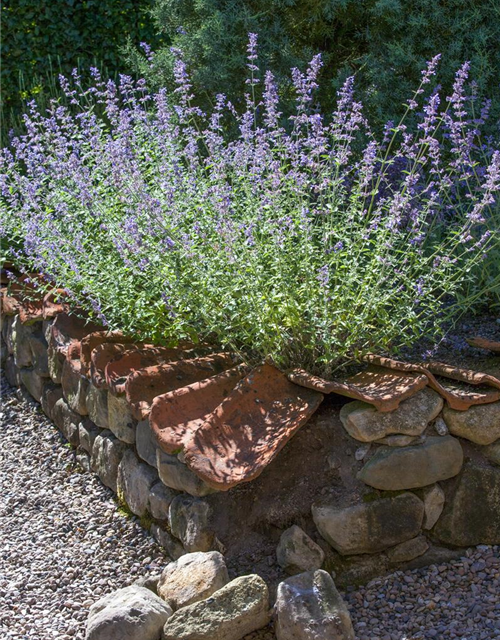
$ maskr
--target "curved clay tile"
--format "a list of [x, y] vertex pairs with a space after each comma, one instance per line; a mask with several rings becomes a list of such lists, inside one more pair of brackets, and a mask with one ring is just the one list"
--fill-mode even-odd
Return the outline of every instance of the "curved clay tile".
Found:
[[119, 395], [125, 393], [125, 384], [129, 375], [138, 370], [144, 369], [151, 366], [176, 361], [182, 358], [182, 351], [176, 348], [158, 347], [149, 347], [135, 348], [131, 347], [124, 351], [106, 365], [105, 370], [106, 383], [110, 392], [114, 395]]
[[149, 414], [153, 400], [157, 396], [217, 374], [236, 365], [234, 358], [231, 354], [222, 353], [209, 356], [185, 360], [180, 360], [169, 364], [157, 365], [133, 372], [128, 378], [125, 384], [125, 392], [134, 417], [139, 420], [145, 419]]
[[253, 369], [250, 374], [240, 381], [235, 388], [185, 444], [185, 458], [187, 466], [210, 486], [219, 490], [227, 490], [241, 483], [256, 479], [302, 425], [306, 423], [322, 401], [323, 394], [294, 384], [277, 369], [268, 363]]
[[475, 337], [470, 339], [467, 339], [467, 341], [471, 346], [488, 350], [492, 351], [496, 353], [500, 353], [500, 341], [496, 341], [484, 338], [479, 337]]
[[43, 299], [42, 311], [43, 313], [43, 319], [47, 320], [53, 318], [60, 313], [67, 312], [69, 311], [69, 306], [62, 301], [67, 297], [67, 295], [64, 289], [55, 289], [46, 294]]
[[411, 372], [403, 373], [380, 367], [371, 367], [346, 379], [329, 381], [312, 375], [301, 369], [297, 369], [288, 374], [288, 379], [298, 385], [324, 393], [335, 393], [372, 404], [380, 411], [387, 412], [395, 410], [403, 400], [413, 395], [427, 385], [427, 379], [426, 375]]
[[153, 401], [149, 418], [151, 428], [161, 449], [170, 454], [183, 450], [197, 429], [207, 420], [209, 416], [224, 399], [231, 393], [238, 382], [250, 371], [246, 365], [239, 365], [221, 373], [205, 379], [158, 396]]
[[43, 300], [41, 299], [39, 300], [24, 300], [20, 302], [19, 309], [19, 318], [22, 324], [31, 324], [35, 322], [43, 321]]
[[96, 347], [105, 343], [114, 343], [129, 344], [133, 342], [133, 338], [131, 337], [124, 336], [121, 331], [112, 331], [100, 330], [86, 335], [81, 341], [81, 350], [82, 374], [88, 376], [90, 372], [91, 359], [92, 353]]
[[[125, 350], [129, 350], [135, 346], [130, 344], [109, 342], [105, 342], [96, 346], [91, 353], [90, 373], [90, 377], [93, 385], [98, 388], [102, 388], [107, 386], [105, 375], [105, 370], [108, 364], [114, 359], [120, 356]], [[136, 348], [140, 348], [138, 344]]]
[[23, 324], [30, 324], [43, 319], [43, 302], [40, 290], [32, 283], [36, 280], [43, 282], [40, 276], [36, 274], [29, 274], [21, 277], [15, 282], [11, 282], [9, 286], [1, 289], [1, 310], [3, 315], [13, 315], [19, 312], [20, 320]]
[[447, 402], [450, 408], [460, 411], [464, 411], [474, 405], [487, 404], [500, 400], [500, 391], [494, 390], [476, 390], [472, 391], [459, 389], [448, 390], [435, 377], [433, 373], [456, 380], [463, 381], [473, 385], [485, 385], [500, 388], [498, 379], [492, 376], [468, 370], [464, 370], [441, 363], [423, 363], [419, 364], [407, 363], [380, 356], [369, 354], [362, 360], [398, 371], [421, 373], [427, 376], [429, 386], [442, 396]]
[[16, 314], [19, 310], [20, 300], [19, 296], [21, 289], [16, 283], [12, 283], [9, 288], [5, 288], [3, 292], [2, 301], [2, 312], [7, 316], [12, 316]]
[[66, 355], [69, 345], [75, 342], [79, 342], [87, 335], [99, 329], [98, 325], [85, 319], [72, 314], [72, 315], [63, 312], [56, 316], [50, 330], [49, 346], [56, 350], [59, 353]]

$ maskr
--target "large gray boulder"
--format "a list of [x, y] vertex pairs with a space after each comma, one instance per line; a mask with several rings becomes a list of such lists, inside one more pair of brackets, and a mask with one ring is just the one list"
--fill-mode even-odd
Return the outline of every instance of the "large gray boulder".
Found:
[[409, 436], [420, 436], [432, 420], [436, 418], [443, 408], [443, 400], [437, 393], [428, 388], [424, 388], [413, 396], [402, 402], [397, 409], [391, 412], [380, 412], [372, 405], [359, 401], [350, 402], [342, 407], [340, 417], [344, 427], [351, 437], [364, 442], [369, 442], [382, 439], [391, 434], [399, 434]]
[[389, 447], [380, 448], [356, 476], [366, 484], [381, 490], [400, 490], [424, 487], [437, 482], [456, 476], [461, 470], [463, 463], [463, 452], [460, 442], [452, 436], [438, 436], [428, 438], [425, 443], [417, 445], [399, 448]]
[[267, 586], [261, 577], [256, 575], [247, 575], [234, 580], [213, 594], [209, 599], [189, 605], [179, 610], [168, 619], [163, 629], [163, 640], [241, 640], [247, 635], [265, 626], [269, 621], [269, 596]]
[[87, 453], [92, 454], [93, 445], [96, 438], [101, 431], [90, 419], [86, 417], [82, 417], [80, 421], [78, 426], [79, 438], [79, 444]]
[[19, 315], [16, 315], [13, 320], [10, 332], [10, 339], [15, 362], [19, 368], [30, 367], [33, 363], [33, 355], [30, 346], [29, 337], [35, 330], [35, 325], [22, 325]]
[[79, 359], [72, 359], [66, 358], [62, 368], [61, 383], [65, 399], [72, 410], [83, 416], [88, 414], [87, 403], [87, 397], [90, 383], [87, 378], [81, 375], [81, 365]]
[[0, 363], [3, 368], [5, 364], [9, 353], [9, 351], [7, 345], [3, 337], [4, 336], [0, 334]]
[[484, 445], [492, 444], [495, 440], [500, 439], [500, 402], [496, 402], [490, 404], [471, 406], [467, 411], [457, 411], [446, 407], [443, 411], [443, 416], [447, 426], [452, 434], [469, 440], [477, 444]]
[[322, 537], [336, 550], [343, 555], [371, 553], [376, 553], [417, 536], [421, 529], [424, 513], [424, 504], [418, 497], [411, 493], [404, 493], [392, 498], [383, 498], [346, 507], [340, 507], [336, 505], [313, 505], [312, 510], [313, 519]]
[[30, 394], [37, 402], [41, 402], [44, 385], [46, 381], [45, 379], [37, 374], [33, 367], [28, 368], [21, 368], [19, 372], [20, 380], [21, 382]]
[[41, 400], [41, 404], [43, 412], [53, 421], [53, 410], [56, 403], [59, 400], [63, 397], [62, 390], [60, 385], [56, 385], [50, 381], [46, 381], [44, 385]]
[[6, 360], [5, 367], [5, 377], [7, 381], [11, 386], [16, 387], [20, 386], [20, 370], [15, 363], [14, 357], [13, 355], [9, 355]]
[[305, 573], [294, 576], [281, 583], [278, 587], [276, 605], [276, 632], [277, 640], [355, 640], [353, 627], [347, 607], [340, 596], [330, 575], [326, 571], [319, 570]]
[[151, 534], [158, 544], [165, 549], [169, 557], [175, 560], [177, 559], [186, 553], [183, 546], [180, 541], [176, 538], [167, 530], [158, 524], [153, 522], [150, 529]]
[[172, 614], [172, 610], [168, 604], [157, 596], [150, 590], [140, 586], [132, 585], [105, 596], [90, 608], [86, 631], [86, 640], [159, 640], [163, 626]]
[[203, 551], [207, 551], [211, 549], [214, 541], [214, 534], [210, 526], [211, 509], [207, 502], [201, 499], [185, 495], [178, 495], [172, 501], [169, 508], [169, 524], [172, 534], [180, 540], [187, 552]]
[[499, 440], [489, 445], [487, 445], [481, 448], [481, 453], [491, 462], [496, 465], [500, 465], [500, 440]]
[[229, 582], [228, 571], [223, 557], [217, 550], [205, 553], [199, 552], [185, 554], [176, 561], [170, 564], [163, 570], [157, 587], [159, 596], [170, 604], [172, 608], [176, 610], [199, 601], [206, 599]]
[[49, 378], [49, 372], [47, 351], [48, 345], [41, 328], [37, 325], [35, 330], [29, 335], [29, 345], [31, 352], [33, 367], [36, 373], [40, 376], [45, 378]]
[[500, 469], [481, 465], [471, 462], [465, 466], [452, 495], [448, 497], [443, 513], [432, 531], [442, 542], [455, 546], [470, 546], [480, 544], [488, 544], [495, 545], [500, 544]]
[[117, 493], [120, 499], [125, 501], [128, 506], [133, 513], [140, 517], [146, 514], [148, 508], [150, 489], [157, 480], [157, 476], [155, 470], [139, 460], [135, 454], [131, 449], [127, 449], [124, 454], [118, 467], [117, 482]]
[[314, 570], [320, 568], [323, 563], [325, 555], [322, 549], [297, 525], [294, 525], [282, 533], [276, 552], [278, 563], [288, 574], [295, 574]]

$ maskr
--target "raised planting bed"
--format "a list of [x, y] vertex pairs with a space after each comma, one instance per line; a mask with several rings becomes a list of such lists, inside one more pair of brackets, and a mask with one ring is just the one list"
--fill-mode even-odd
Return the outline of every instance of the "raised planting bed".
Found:
[[286, 375], [267, 363], [252, 369], [231, 353], [215, 353], [205, 346], [182, 345], [174, 349], [134, 343], [118, 332], [110, 333], [73, 315], [51, 295], [26, 309], [23, 301], [12, 295], [2, 297], [2, 365], [9, 384], [25, 388], [70, 442], [82, 467], [95, 473], [117, 494], [118, 500], [143, 520], [174, 560], [189, 552], [223, 550], [229, 567], [247, 568], [265, 577], [273, 589], [285, 575], [323, 568], [334, 573], [337, 585], [360, 583], [396, 568], [420, 566], [451, 557], [464, 546], [500, 543], [500, 360], [495, 339], [478, 345], [490, 349], [481, 362], [481, 371], [439, 364], [417, 365], [369, 357], [369, 369], [346, 380], [326, 381], [298, 371]]

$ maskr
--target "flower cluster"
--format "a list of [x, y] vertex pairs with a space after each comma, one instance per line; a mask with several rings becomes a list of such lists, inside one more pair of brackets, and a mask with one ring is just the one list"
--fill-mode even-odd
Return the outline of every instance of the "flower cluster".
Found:
[[467, 91], [468, 64], [458, 71], [452, 95], [444, 99], [431, 83], [439, 58], [434, 58], [422, 75], [422, 82], [408, 102], [407, 113], [418, 119], [418, 127], [389, 123], [379, 137], [371, 128], [355, 95], [353, 78], [347, 79], [330, 114], [319, 113], [314, 101], [323, 62], [315, 55], [306, 71], [292, 69], [297, 111], [285, 122], [279, 108], [279, 91], [271, 72], [259, 73], [256, 35], [251, 33], [248, 49], [249, 90], [241, 113], [225, 95], [217, 95], [209, 115], [194, 106], [190, 78], [180, 50], [174, 50], [177, 91], [149, 94], [144, 82], [122, 75], [119, 82], [106, 81], [93, 69], [90, 87], [77, 75], [60, 81], [70, 106], [63, 107], [55, 101], [44, 115], [33, 104], [25, 118], [25, 132], [1, 152], [2, 235], [13, 259], [26, 270], [43, 273], [52, 284], [65, 288], [74, 301], [110, 325], [151, 340], [202, 339], [240, 352], [251, 361], [269, 357], [282, 369], [299, 365], [324, 375], [370, 351], [394, 351], [426, 333], [436, 332], [457, 310], [456, 297], [476, 264], [498, 243], [497, 195], [500, 188], [500, 151], [481, 142], [480, 129], [488, 115], [488, 105], [477, 106]]

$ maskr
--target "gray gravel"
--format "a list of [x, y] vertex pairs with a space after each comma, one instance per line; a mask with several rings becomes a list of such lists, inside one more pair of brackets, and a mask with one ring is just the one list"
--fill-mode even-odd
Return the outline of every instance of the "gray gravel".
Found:
[[500, 547], [481, 546], [468, 550], [464, 557], [446, 564], [429, 566], [422, 569], [404, 572], [400, 571], [383, 578], [375, 579], [365, 587], [344, 594], [349, 606], [358, 640], [423, 640], [432, 639], [441, 640], [457, 638], [464, 640], [488, 640], [500, 638]]
[[[81, 471], [76, 463], [73, 451], [34, 403], [19, 399], [15, 391], [2, 383], [3, 406], [0, 415], [0, 636], [4, 640], [82, 640], [89, 606], [100, 597], [145, 575], [159, 573], [168, 560], [149, 534], [141, 527], [138, 521], [119, 512], [112, 494], [93, 474]], [[491, 640], [500, 637], [500, 547], [481, 546], [467, 552], [466, 556], [450, 563], [407, 572], [396, 572], [345, 594], [358, 640], [421, 640], [434, 639]], [[247, 640], [271, 640], [275, 636], [270, 629], [248, 635]]]
[[2, 385], [2, 412], [0, 416], [0, 639], [77, 640], [84, 638], [84, 629], [89, 606], [102, 595], [129, 584], [139, 577], [160, 571], [166, 563], [162, 550], [136, 520], [118, 512], [112, 493], [93, 474], [82, 472], [76, 463], [72, 449], [65, 445], [58, 431], [36, 407], [16, 398], [16, 393], [8, 386]]

